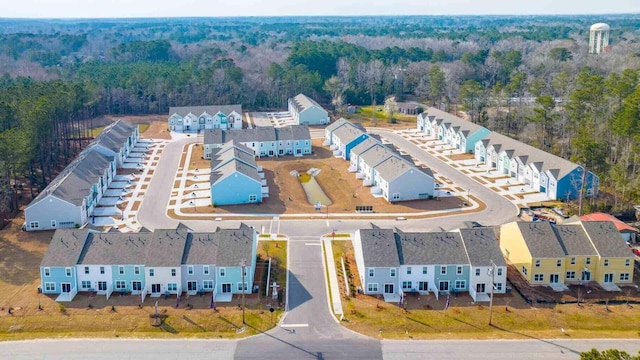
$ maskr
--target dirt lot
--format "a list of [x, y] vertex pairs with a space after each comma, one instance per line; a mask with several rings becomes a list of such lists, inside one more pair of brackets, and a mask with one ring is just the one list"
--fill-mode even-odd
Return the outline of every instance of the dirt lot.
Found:
[[138, 124], [149, 124], [149, 127], [141, 134], [141, 138], [152, 139], [170, 139], [170, 133], [167, 129], [167, 115], [156, 115], [134, 116], [114, 116], [106, 115], [93, 120], [93, 125], [96, 127], [103, 127], [116, 120], [121, 119]]
[[345, 316], [342, 324], [355, 331], [377, 338], [408, 339], [471, 339], [494, 338], [516, 339], [537, 338], [639, 338], [637, 330], [640, 325], [640, 319], [636, 304], [629, 305], [623, 304], [609, 305], [598, 303], [592, 298], [581, 304], [535, 304], [534, 308], [514, 290], [511, 294], [495, 295], [492, 316], [492, 325], [488, 325], [489, 315], [489, 303], [474, 304], [467, 292], [449, 298], [450, 306], [446, 310], [446, 296], [441, 296], [437, 300], [432, 293], [427, 296], [413, 295], [407, 296], [405, 305], [385, 303], [381, 296], [373, 296], [359, 295], [347, 297], [339, 258], [344, 256], [349, 281], [354, 281], [351, 288], [359, 286], [359, 277], [350, 241], [332, 241]]
[[[291, 175], [291, 171], [305, 172], [313, 167], [322, 170], [316, 179], [332, 202], [329, 208], [329, 213], [354, 213], [356, 205], [364, 205], [373, 206], [375, 213], [414, 213], [426, 211], [440, 210], [459, 207], [464, 200], [456, 197], [448, 197], [439, 199], [410, 201], [391, 204], [382, 198], [374, 198], [370, 193], [370, 188], [362, 186], [362, 181], [355, 178], [355, 174], [347, 172], [349, 163], [342, 159], [333, 157], [330, 151], [321, 145], [322, 139], [313, 139], [313, 154], [299, 158], [291, 156], [275, 158], [263, 158], [258, 160], [258, 165], [263, 167], [266, 179], [270, 189], [270, 196], [260, 204], [225, 206], [213, 208], [201, 209], [197, 212], [222, 213], [278, 213], [282, 214], [305, 213], [315, 213], [314, 205], [310, 204], [302, 187], [297, 177]], [[194, 169], [209, 166], [209, 161], [200, 159], [202, 151], [201, 147], [194, 152], [193, 158], [190, 162], [190, 167]], [[183, 212], [190, 212], [187, 208]]]

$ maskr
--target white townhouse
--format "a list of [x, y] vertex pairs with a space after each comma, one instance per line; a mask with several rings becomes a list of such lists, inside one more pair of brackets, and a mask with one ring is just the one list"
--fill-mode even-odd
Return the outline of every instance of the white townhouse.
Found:
[[358, 162], [358, 171], [356, 174], [356, 179], [362, 179], [364, 186], [374, 186], [374, 168], [387, 159], [395, 155], [397, 153], [389, 147], [381, 144], [375, 144], [375, 145], [364, 151], [360, 154]]
[[494, 229], [487, 227], [478, 227], [469, 229], [460, 229], [458, 230], [462, 239], [466, 254], [469, 260], [470, 265], [469, 286], [469, 293], [474, 301], [489, 301], [492, 287], [494, 294], [503, 294], [506, 292], [507, 274], [507, 266], [499, 246], [499, 242]]
[[128, 156], [139, 139], [139, 126], [120, 119], [104, 128], [98, 136], [89, 144], [105, 156], [111, 156], [116, 158], [116, 165], [119, 169], [123, 165], [125, 160]]
[[321, 125], [328, 124], [330, 120], [328, 113], [325, 109], [314, 100], [301, 93], [294, 97], [288, 99], [288, 110], [291, 114], [298, 125], [306, 124], [307, 125]]
[[178, 294], [182, 292], [182, 262], [185, 246], [190, 229], [180, 223], [176, 229], [156, 229], [153, 233], [151, 242], [146, 250], [145, 277], [145, 287], [143, 291], [143, 298], [147, 293], [152, 297], [157, 297], [170, 294]]
[[204, 158], [210, 159], [215, 149], [219, 148], [230, 141], [243, 145], [250, 149], [259, 157], [273, 157], [289, 155], [300, 156], [311, 154], [312, 150], [311, 140], [311, 136], [307, 125], [292, 125], [284, 128], [264, 127], [256, 127], [251, 129], [233, 130], [212, 129], [204, 131]]
[[176, 107], [171, 107], [169, 111], [168, 125], [170, 131], [183, 132], [197, 132], [209, 129], [242, 129], [242, 106], [238, 104], [233, 105], [218, 105], [198, 106]]
[[376, 145], [382, 145], [380, 141], [373, 134], [357, 145], [351, 150], [350, 157], [350, 163], [349, 172], [360, 172], [360, 157], [362, 153], [363, 153], [372, 147]]
[[417, 167], [413, 164], [397, 155], [388, 158], [374, 167], [374, 185], [371, 190], [372, 194], [377, 195], [381, 194], [388, 202], [406, 201], [433, 198], [435, 190], [435, 184], [434, 177], [430, 169], [426, 169]]

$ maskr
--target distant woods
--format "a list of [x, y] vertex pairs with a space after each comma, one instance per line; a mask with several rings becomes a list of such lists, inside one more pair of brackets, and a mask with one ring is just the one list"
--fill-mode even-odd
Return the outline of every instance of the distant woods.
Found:
[[[15, 210], [20, 195], [26, 203], [53, 178], [90, 140], [90, 119], [100, 115], [165, 114], [171, 106], [241, 103], [246, 110], [284, 109], [287, 98], [303, 91], [339, 115], [346, 110], [346, 104], [381, 104], [391, 95], [399, 102], [413, 100], [457, 112], [476, 123], [580, 163], [601, 176], [602, 188], [613, 196], [588, 204], [594, 209], [623, 209], [640, 201], [640, 91], [638, 83], [640, 64], [640, 17], [635, 15], [609, 15], [602, 17], [454, 17], [261, 18], [63, 21], [0, 20], [0, 143], [0, 213]], [[588, 28], [594, 22], [608, 22], [612, 27], [612, 48], [601, 56], [588, 55]]]

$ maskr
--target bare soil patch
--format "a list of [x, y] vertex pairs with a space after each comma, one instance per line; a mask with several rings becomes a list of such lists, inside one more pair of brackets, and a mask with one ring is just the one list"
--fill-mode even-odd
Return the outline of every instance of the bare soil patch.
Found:
[[467, 160], [473, 159], [475, 158], [474, 154], [469, 154], [466, 153], [462, 154], [456, 154], [447, 156], [449, 159], [454, 161]]

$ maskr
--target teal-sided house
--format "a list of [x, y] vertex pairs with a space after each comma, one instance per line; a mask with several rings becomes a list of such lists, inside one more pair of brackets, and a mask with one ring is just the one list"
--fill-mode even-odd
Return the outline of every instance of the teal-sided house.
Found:
[[552, 199], [573, 199], [578, 198], [581, 190], [586, 197], [594, 196], [598, 194], [599, 182], [599, 177], [593, 173], [585, 170], [582, 166], [571, 163], [571, 165], [546, 171], [548, 182], [547, 195]]
[[427, 265], [434, 265], [434, 284], [437, 290], [442, 294], [461, 292], [468, 292], [469, 288], [469, 280], [470, 266], [460, 234], [455, 232], [432, 232], [434, 233], [424, 233], [426, 245], [433, 254], [437, 254], [437, 259], [431, 259], [432, 264], [424, 264]]
[[40, 290], [45, 294], [58, 294], [56, 301], [70, 301], [74, 298], [78, 291], [78, 281], [76, 267], [90, 232], [88, 229], [59, 229], [54, 233], [40, 266], [41, 285]]
[[254, 203], [258, 203], [262, 202], [262, 181], [257, 169], [237, 159], [234, 159], [212, 170], [210, 178], [211, 190], [211, 202], [215, 206]]
[[238, 229], [217, 229], [214, 234], [217, 238], [218, 248], [215, 261], [216, 263], [216, 274], [215, 295], [216, 301], [230, 301], [232, 294], [242, 294], [243, 290], [247, 295], [253, 292], [254, 277], [257, 258], [257, 253], [258, 233], [252, 228], [242, 223]]
[[490, 130], [478, 125], [469, 122], [465, 122], [461, 124], [461, 125], [456, 136], [456, 147], [465, 152], [466, 153], [473, 153], [475, 149], [475, 144], [480, 140], [487, 136], [490, 132]]

